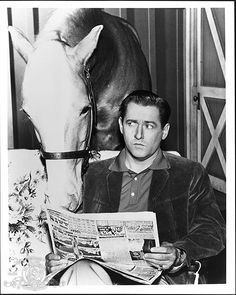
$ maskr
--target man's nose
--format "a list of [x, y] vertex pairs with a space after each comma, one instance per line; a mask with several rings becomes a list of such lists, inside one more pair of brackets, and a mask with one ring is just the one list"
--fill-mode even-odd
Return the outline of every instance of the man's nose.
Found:
[[137, 127], [135, 135], [136, 140], [137, 139], [142, 139], [143, 137], [143, 128], [142, 124], [139, 124]]

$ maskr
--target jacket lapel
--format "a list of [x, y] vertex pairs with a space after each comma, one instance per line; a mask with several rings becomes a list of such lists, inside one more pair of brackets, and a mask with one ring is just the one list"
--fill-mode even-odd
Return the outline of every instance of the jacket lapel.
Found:
[[107, 175], [107, 187], [110, 201], [111, 207], [111, 212], [117, 212], [119, 207], [120, 200], [120, 196], [122, 183], [122, 179], [123, 173], [121, 172], [115, 172], [113, 171]]
[[168, 170], [164, 169], [166, 170], [154, 170], [153, 173], [150, 189], [149, 196], [149, 210], [153, 210], [156, 202], [159, 201], [161, 201], [164, 197], [165, 196], [166, 198], [166, 191], [165, 194], [162, 194], [162, 193], [166, 185], [167, 181], [169, 178], [169, 174]]

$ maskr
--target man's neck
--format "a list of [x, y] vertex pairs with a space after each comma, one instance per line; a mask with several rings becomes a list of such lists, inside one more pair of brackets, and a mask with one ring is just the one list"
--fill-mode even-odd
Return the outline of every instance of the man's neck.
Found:
[[127, 149], [125, 149], [125, 164], [127, 168], [136, 173], [139, 173], [151, 166], [151, 165], [156, 157], [158, 156], [156, 155], [162, 151], [159, 149], [151, 156], [149, 158], [142, 160], [135, 158], [131, 155]]

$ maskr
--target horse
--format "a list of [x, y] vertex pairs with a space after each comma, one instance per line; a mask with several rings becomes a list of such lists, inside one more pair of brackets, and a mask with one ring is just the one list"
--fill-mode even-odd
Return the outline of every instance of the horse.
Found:
[[119, 134], [117, 121], [119, 114], [119, 105], [126, 95], [136, 89], [144, 89], [151, 90], [151, 80], [147, 62], [141, 48], [140, 40], [136, 31], [126, 20], [109, 14], [100, 9], [76, 9], [56, 9], [52, 14], [38, 35], [35, 41], [32, 45], [23, 32], [16, 28], [9, 27], [12, 42], [14, 47], [26, 63], [22, 87], [23, 104], [22, 108], [33, 124], [36, 135], [41, 145], [41, 156], [45, 159], [47, 178], [47, 188], [45, 194], [48, 202], [56, 206], [62, 207], [73, 212], [77, 212], [81, 209], [82, 199], [82, 191], [84, 167], [89, 155], [88, 153], [91, 146], [96, 150], [119, 150], [122, 144]]

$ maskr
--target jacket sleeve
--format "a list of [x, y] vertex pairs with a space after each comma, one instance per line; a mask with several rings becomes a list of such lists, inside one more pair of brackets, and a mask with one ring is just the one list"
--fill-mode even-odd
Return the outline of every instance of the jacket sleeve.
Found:
[[184, 250], [187, 255], [187, 265], [190, 265], [192, 260], [198, 260], [217, 255], [225, 246], [225, 222], [221, 214], [215, 199], [214, 193], [207, 173], [203, 166], [195, 163], [189, 188], [188, 217], [188, 234], [174, 243], [175, 246]]

